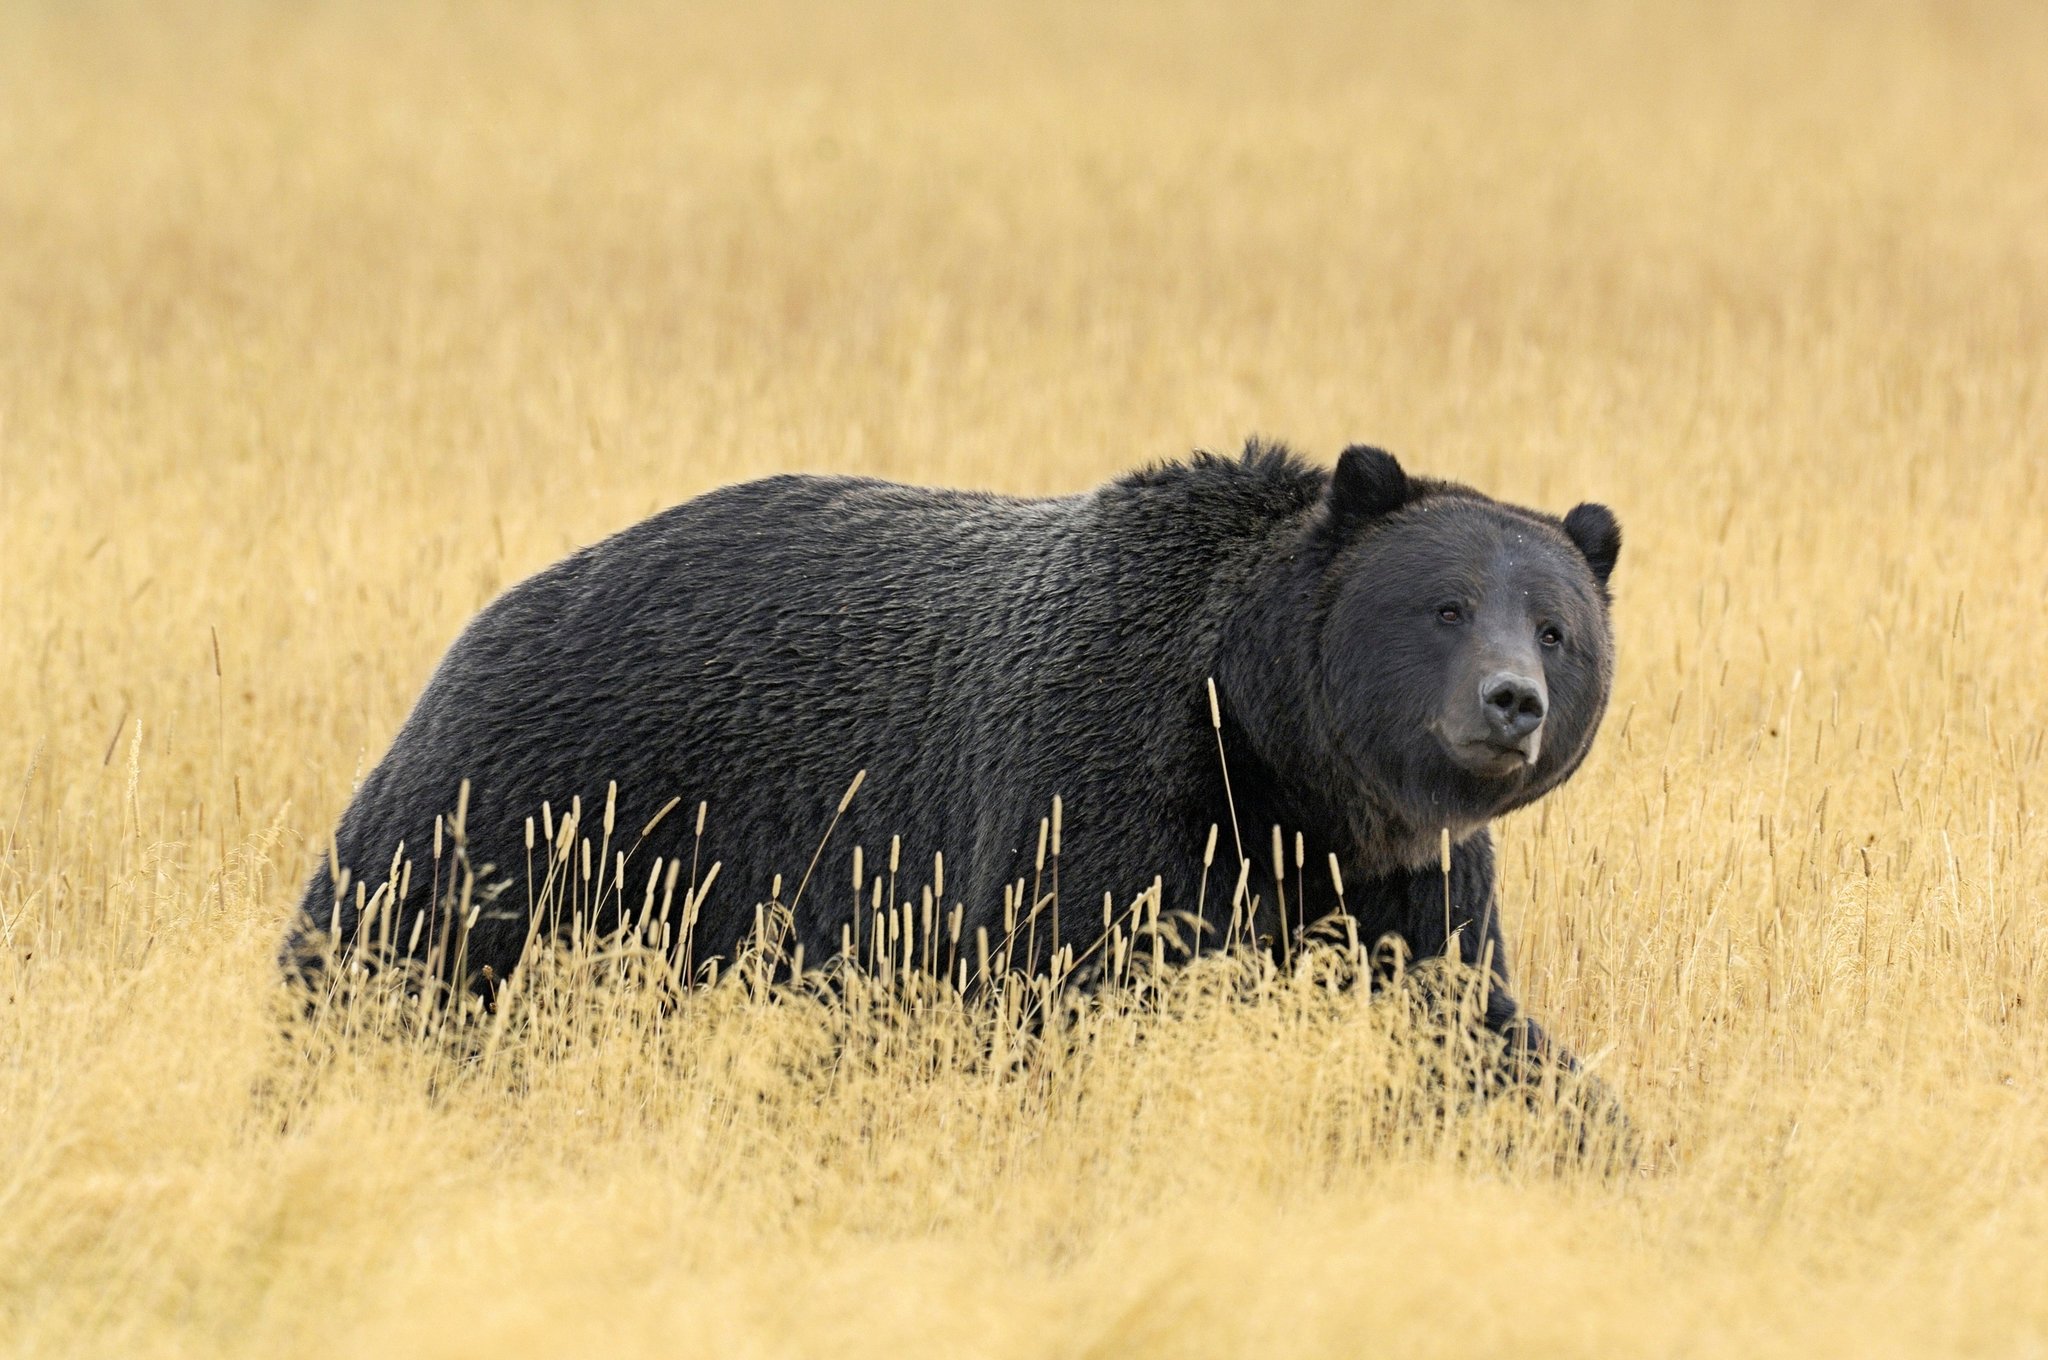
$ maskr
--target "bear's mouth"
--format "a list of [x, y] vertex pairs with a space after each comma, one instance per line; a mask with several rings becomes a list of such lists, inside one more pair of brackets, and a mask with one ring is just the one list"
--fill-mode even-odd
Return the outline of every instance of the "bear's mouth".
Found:
[[1524, 772], [1536, 764], [1538, 753], [1535, 741], [1527, 738], [1515, 743], [1504, 743], [1486, 737], [1447, 744], [1451, 757], [1469, 773], [1489, 778], [1503, 778]]

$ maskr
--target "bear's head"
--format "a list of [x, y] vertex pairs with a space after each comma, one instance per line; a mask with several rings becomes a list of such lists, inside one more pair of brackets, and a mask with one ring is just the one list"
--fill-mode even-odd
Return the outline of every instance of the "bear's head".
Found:
[[1604, 506], [1582, 503], [1561, 519], [1493, 501], [1464, 487], [1409, 478], [1391, 454], [1356, 446], [1344, 452], [1332, 476], [1314, 528], [1326, 546], [1315, 652], [1331, 757], [1419, 833], [1447, 826], [1458, 837], [1487, 820], [1535, 799], [1565, 780], [1584, 758], [1605, 711], [1614, 671], [1607, 588], [1620, 548], [1619, 524]]

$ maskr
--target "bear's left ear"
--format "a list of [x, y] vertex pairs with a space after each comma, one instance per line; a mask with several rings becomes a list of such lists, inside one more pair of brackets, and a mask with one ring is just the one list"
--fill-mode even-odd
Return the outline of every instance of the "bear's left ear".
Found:
[[1376, 448], [1356, 445], [1343, 450], [1331, 478], [1327, 501], [1330, 520], [1333, 526], [1344, 527], [1394, 511], [1406, 503], [1410, 495], [1410, 480], [1392, 454]]
[[1571, 510], [1563, 519], [1564, 530], [1586, 559], [1600, 585], [1605, 589], [1616, 563], [1621, 545], [1621, 530], [1615, 517], [1606, 506], [1595, 503], [1582, 503]]

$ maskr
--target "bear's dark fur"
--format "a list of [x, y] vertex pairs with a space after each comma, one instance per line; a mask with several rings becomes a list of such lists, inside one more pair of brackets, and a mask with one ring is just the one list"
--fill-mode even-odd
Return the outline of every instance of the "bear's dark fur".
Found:
[[[1325, 866], [1334, 852], [1362, 939], [1400, 936], [1418, 957], [1456, 947], [1497, 974], [1488, 1023], [1532, 1035], [1507, 992], [1487, 822], [1550, 791], [1576, 769], [1601, 722], [1613, 667], [1606, 594], [1620, 532], [1604, 507], [1583, 504], [1561, 520], [1445, 482], [1409, 478], [1389, 454], [1353, 447], [1328, 472], [1256, 441], [1238, 459], [1201, 454], [1068, 497], [1023, 499], [839, 477], [780, 476], [708, 493], [579, 552], [500, 596], [463, 631], [341, 821], [334, 846], [355, 882], [339, 895], [325, 861], [314, 874], [286, 955], [310, 959], [327, 929], [356, 937], [358, 888], [388, 889], [380, 929], [398, 954], [451, 938], [432, 903], [451, 886], [453, 859], [429, 866], [437, 815], [452, 813], [467, 779], [466, 850], [482, 905], [462, 938], [467, 972], [509, 972], [528, 940], [548, 846], [526, 830], [546, 799], [557, 821], [577, 798], [590, 848], [596, 930], [610, 931], [667, 863], [722, 868], [694, 929], [694, 960], [730, 954], [750, 936], [777, 874], [787, 901], [824, 842], [788, 939], [816, 963], [836, 955], [855, 912], [849, 861], [859, 846], [874, 878], [901, 836], [900, 899], [944, 852], [944, 903], [963, 906], [962, 941], [1002, 935], [1005, 886], [1038, 894], [1041, 821], [1062, 798], [1058, 893], [1019, 968], [1046, 969], [1054, 933], [1083, 953], [1101, 936], [1105, 892], [1122, 908], [1158, 877], [1167, 912], [1204, 911], [1206, 948], [1220, 942], [1244, 847], [1263, 906], [1258, 934], [1283, 937], [1271, 882], [1271, 827], [1304, 837], [1310, 871], [1287, 882], [1287, 926], [1340, 909]], [[414, 867], [402, 902], [388, 870], [401, 845]], [[826, 840], [842, 791], [864, 769], [864, 783]], [[1219, 694], [1226, 783], [1206, 682]], [[610, 781], [618, 786], [612, 830], [598, 828]], [[1205, 889], [1204, 847], [1214, 825], [1222, 830]], [[1449, 914], [1438, 843], [1450, 833]], [[620, 852], [630, 852], [623, 895], [612, 890]]]

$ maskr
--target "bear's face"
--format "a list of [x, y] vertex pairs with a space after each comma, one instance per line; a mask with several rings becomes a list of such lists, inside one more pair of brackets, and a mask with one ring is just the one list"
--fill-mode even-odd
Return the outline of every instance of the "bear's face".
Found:
[[[1587, 753], [1605, 710], [1611, 686], [1612, 654], [1606, 587], [1619, 548], [1619, 530], [1604, 507], [1583, 505], [1561, 522], [1468, 494], [1445, 492], [1411, 497], [1401, 476], [1402, 496], [1390, 509], [1383, 503], [1336, 558], [1320, 649], [1333, 738], [1343, 761], [1419, 830], [1449, 827], [1455, 836], [1543, 794], [1569, 776]], [[1341, 465], [1332, 496], [1344, 493]]]

